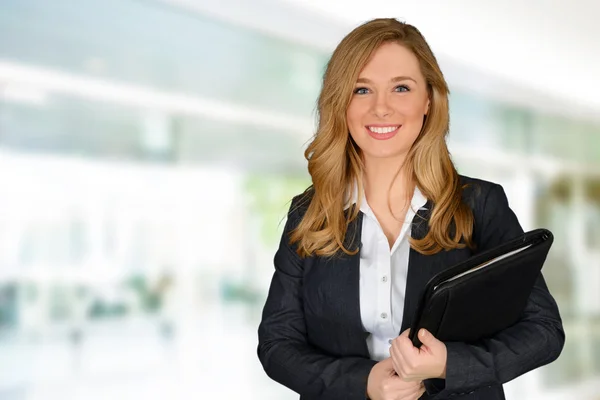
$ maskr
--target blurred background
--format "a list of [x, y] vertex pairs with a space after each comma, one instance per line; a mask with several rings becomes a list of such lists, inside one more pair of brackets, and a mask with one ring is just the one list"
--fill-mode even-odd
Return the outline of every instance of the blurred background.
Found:
[[3, 0], [0, 4], [0, 400], [191, 399], [232, 399], [293, 400], [298, 396], [267, 378], [256, 356], [256, 330], [273, 269], [272, 261], [290, 199], [310, 184], [302, 152], [314, 129], [314, 110], [324, 66], [337, 42], [354, 26], [373, 17], [394, 16], [416, 25], [431, 43], [452, 90], [450, 148], [460, 173], [502, 183], [525, 229], [548, 227], [557, 237], [543, 272], [560, 308], [568, 337], [559, 360], [506, 384], [508, 399], [600, 399], [600, 196], [600, 55], [598, 51], [600, 6], [592, 0], [554, 2], [509, 0], [501, 3], [468, 0], [420, 2], [371, 0], [366, 2], [299, 0], [76, 0]]

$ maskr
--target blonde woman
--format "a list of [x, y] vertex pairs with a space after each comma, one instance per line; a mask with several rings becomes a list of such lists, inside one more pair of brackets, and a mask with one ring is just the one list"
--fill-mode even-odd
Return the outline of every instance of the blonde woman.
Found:
[[444, 399], [505, 399], [502, 384], [558, 358], [565, 339], [558, 308], [540, 273], [520, 322], [492, 337], [475, 343], [442, 342], [426, 331], [418, 332], [424, 345], [417, 350], [407, 336], [420, 295], [429, 279], [445, 268], [523, 233], [500, 185], [459, 175], [451, 160], [445, 140], [449, 129], [448, 86], [430, 48], [416, 27], [391, 19], [378, 19], [363, 24], [347, 35], [335, 50], [327, 66], [318, 103], [318, 129], [305, 154], [313, 185], [293, 199], [281, 242], [274, 259], [275, 269], [259, 330], [258, 356], [269, 377], [300, 394], [302, 400], [391, 400], [427, 398]]

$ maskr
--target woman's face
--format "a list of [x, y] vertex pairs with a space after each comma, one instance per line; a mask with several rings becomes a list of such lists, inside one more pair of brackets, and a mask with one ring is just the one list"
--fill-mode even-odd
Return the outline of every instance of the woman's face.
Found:
[[366, 161], [370, 158], [397, 158], [401, 163], [422, 129], [423, 119], [429, 108], [429, 101], [426, 82], [420, 70], [417, 58], [411, 51], [396, 43], [386, 43], [379, 47], [359, 75], [350, 104], [347, 110], [347, 122], [351, 136], [362, 151]]

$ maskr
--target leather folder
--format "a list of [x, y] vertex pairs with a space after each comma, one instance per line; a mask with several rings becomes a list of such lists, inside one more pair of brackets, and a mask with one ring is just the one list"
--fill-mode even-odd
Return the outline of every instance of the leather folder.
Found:
[[528, 298], [539, 275], [553, 241], [553, 234], [548, 229], [537, 229], [525, 233], [516, 238], [491, 249], [484, 251], [437, 274], [428, 282], [419, 303], [409, 335], [415, 347], [422, 346], [417, 334], [420, 328], [425, 328], [441, 341], [453, 341], [470, 342], [488, 337], [512, 325], [518, 321], [526, 305]]

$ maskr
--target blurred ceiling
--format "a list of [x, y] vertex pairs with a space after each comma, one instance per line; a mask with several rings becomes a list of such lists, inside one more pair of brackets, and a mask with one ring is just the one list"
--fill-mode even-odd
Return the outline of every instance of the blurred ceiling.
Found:
[[600, 121], [600, 25], [596, 21], [600, 15], [600, 2], [596, 0], [508, 0], [501, 2], [470, 0], [435, 0], [425, 1], [374, 0], [349, 2], [342, 0], [252, 0], [222, 0], [218, 4], [202, 0], [161, 0], [265, 32], [331, 51], [346, 33], [359, 23], [377, 17], [395, 17], [417, 26], [425, 36], [435, 52], [451, 85], [545, 111], [573, 117]]

